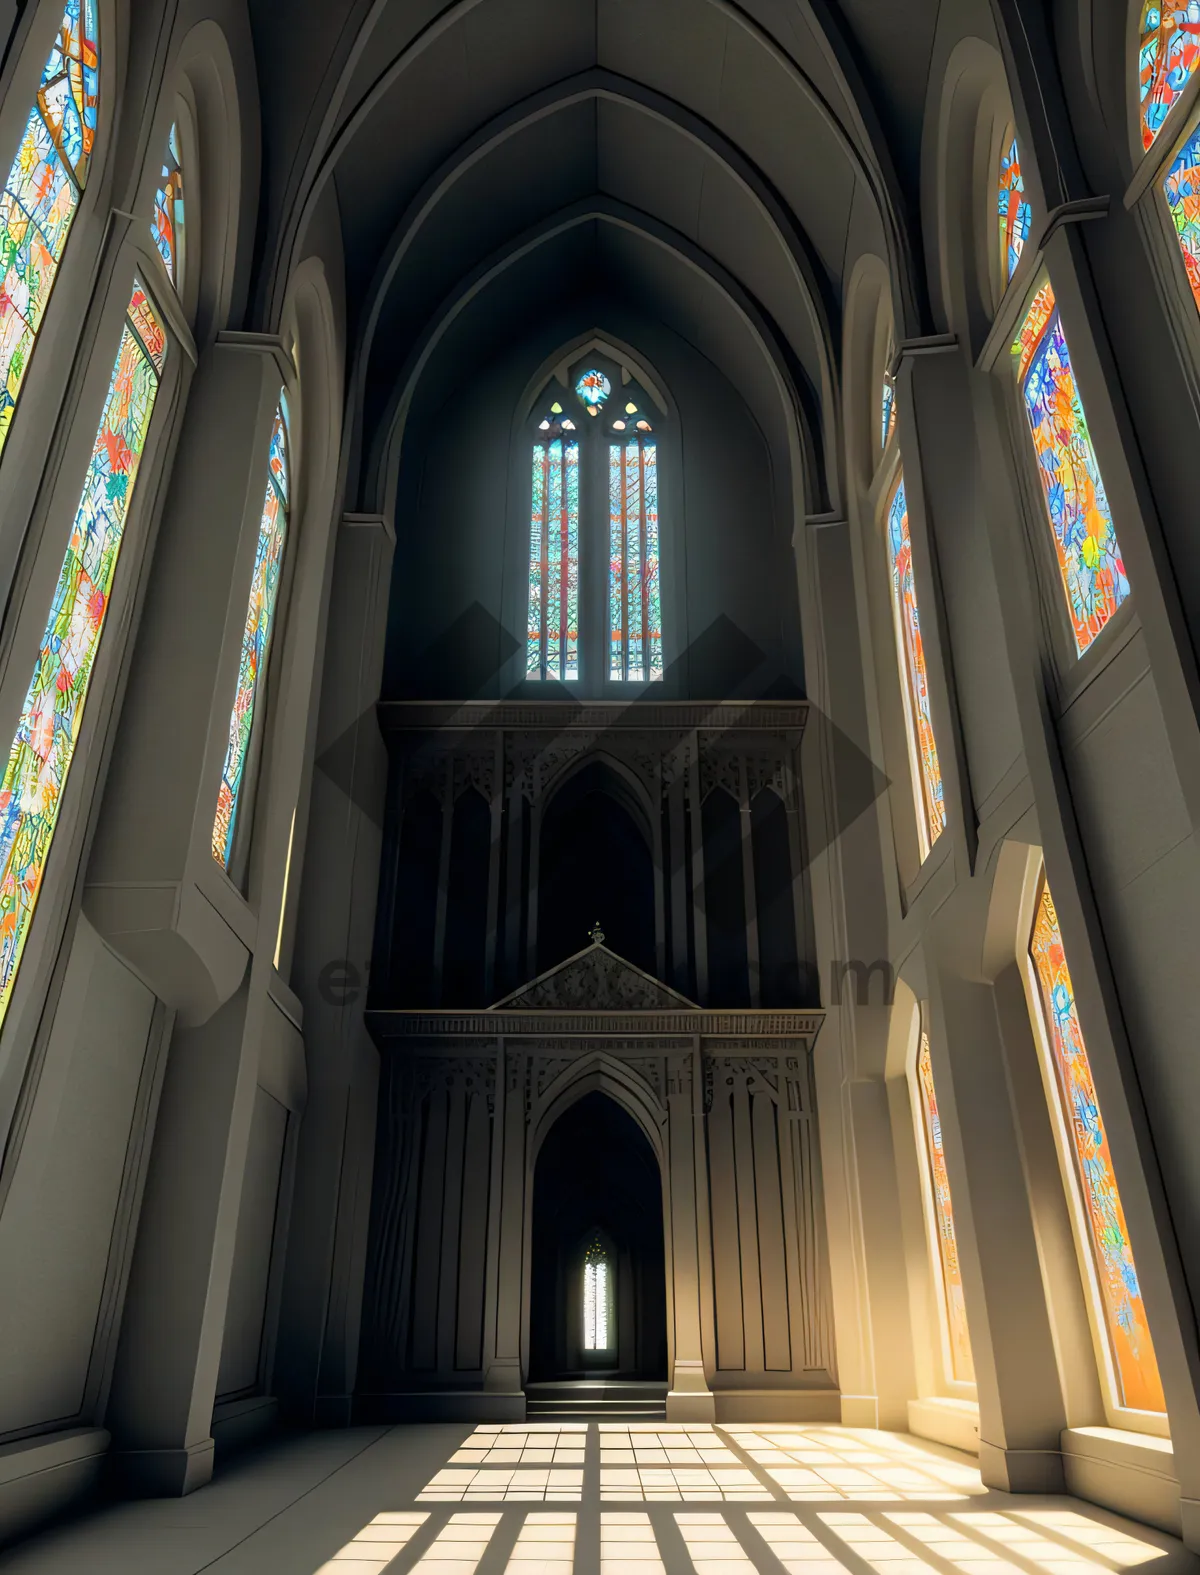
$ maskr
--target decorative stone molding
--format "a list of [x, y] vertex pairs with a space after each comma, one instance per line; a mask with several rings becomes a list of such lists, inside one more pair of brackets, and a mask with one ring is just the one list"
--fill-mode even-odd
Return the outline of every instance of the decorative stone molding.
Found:
[[517, 1010], [533, 1009], [611, 1011], [677, 1009], [699, 1011], [694, 1003], [611, 951], [598, 941], [511, 994], [498, 1004], [498, 1009]]

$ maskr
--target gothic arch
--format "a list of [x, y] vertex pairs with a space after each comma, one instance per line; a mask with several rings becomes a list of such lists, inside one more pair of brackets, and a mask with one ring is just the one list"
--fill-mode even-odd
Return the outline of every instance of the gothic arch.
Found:
[[667, 1112], [661, 1098], [648, 1081], [629, 1064], [601, 1051], [596, 1051], [572, 1061], [552, 1079], [532, 1105], [527, 1153], [528, 1190], [530, 1194], [538, 1154], [551, 1128], [570, 1107], [591, 1092], [602, 1092], [633, 1119], [649, 1143], [659, 1163], [663, 1186], [664, 1214], [669, 1208], [669, 1177], [663, 1135]]
[[631, 767], [607, 750], [590, 750], [567, 761], [544, 786], [540, 808], [540, 820], [543, 825], [555, 799], [579, 773], [597, 764], [612, 773], [626, 791], [613, 795], [635, 822], [643, 836], [648, 848], [653, 848], [655, 814], [650, 795], [645, 784]]

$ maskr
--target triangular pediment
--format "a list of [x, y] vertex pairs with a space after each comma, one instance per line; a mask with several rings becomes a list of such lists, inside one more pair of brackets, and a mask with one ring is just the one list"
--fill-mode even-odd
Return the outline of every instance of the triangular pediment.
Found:
[[699, 1010], [696, 1004], [597, 942], [552, 968], [497, 1003], [494, 1009], [519, 1010], [572, 1010], [595, 1011]]

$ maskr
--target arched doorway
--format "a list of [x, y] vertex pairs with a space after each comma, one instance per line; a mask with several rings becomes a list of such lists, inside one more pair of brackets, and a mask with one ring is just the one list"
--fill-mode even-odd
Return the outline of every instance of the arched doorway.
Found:
[[539, 860], [538, 929], [538, 968], [544, 971], [587, 946], [589, 930], [598, 920], [611, 948], [647, 972], [655, 969], [655, 918], [653, 866], [644, 810], [628, 781], [606, 763], [596, 759], [578, 770], [550, 800], [542, 827]]
[[667, 1358], [664, 1237], [661, 1181], [657, 1157], [635, 1120], [603, 1092], [591, 1092], [564, 1112], [544, 1139], [536, 1162], [533, 1193], [529, 1376], [532, 1383], [592, 1378], [656, 1381], [665, 1379]]

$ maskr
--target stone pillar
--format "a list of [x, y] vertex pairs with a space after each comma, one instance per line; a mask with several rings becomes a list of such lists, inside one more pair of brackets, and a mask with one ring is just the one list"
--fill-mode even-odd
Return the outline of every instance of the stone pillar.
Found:
[[669, 1072], [667, 1141], [670, 1207], [670, 1261], [672, 1266], [673, 1330], [673, 1363], [666, 1406], [668, 1420], [684, 1422], [715, 1421], [715, 1399], [707, 1384], [701, 1340], [699, 1253], [700, 1249], [697, 1212], [698, 1170], [704, 1160], [703, 1076], [699, 1046], [691, 1054], [672, 1057]]
[[950, 1181], [980, 1414], [980, 1467], [985, 1485], [1015, 1492], [1062, 1492], [1063, 1485], [1059, 1438], [1067, 1422], [1034, 1225], [1008, 1086], [992, 988], [945, 971], [935, 973], [931, 983], [930, 1051]]
[[503, 1045], [497, 1064], [496, 1142], [499, 1152], [497, 1167], [500, 1180], [489, 1215], [489, 1235], [493, 1237], [496, 1261], [494, 1298], [489, 1297], [487, 1316], [493, 1328], [485, 1332], [485, 1341], [491, 1341], [490, 1361], [485, 1374], [485, 1392], [510, 1396], [514, 1402], [512, 1414], [518, 1421], [524, 1417], [522, 1349], [523, 1245], [526, 1161], [525, 1056]]
[[296, 946], [291, 970], [284, 955], [279, 958], [302, 1002], [310, 1099], [299, 1133], [296, 1177], [276, 1364], [277, 1386], [285, 1411], [299, 1422], [349, 1423], [355, 1383], [379, 1076], [378, 1054], [364, 1027], [380, 861], [387, 766], [373, 707], [379, 690], [394, 537], [389, 521], [380, 516], [348, 515], [341, 522], [335, 551], [316, 749], [299, 891]]

